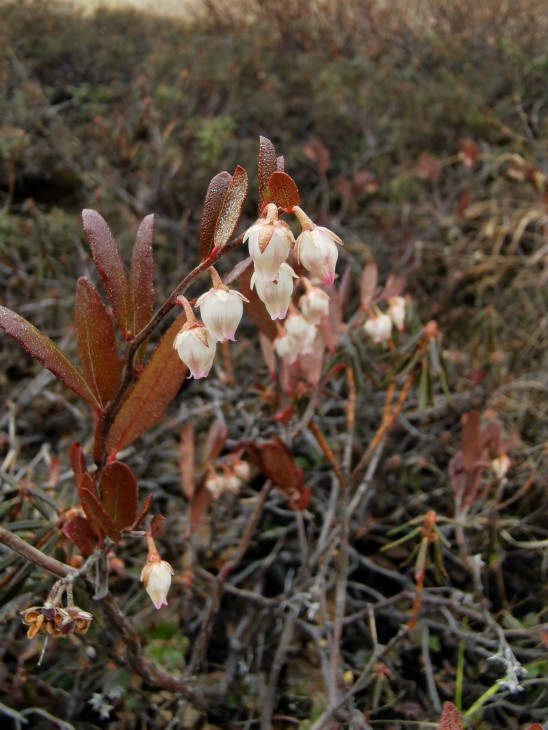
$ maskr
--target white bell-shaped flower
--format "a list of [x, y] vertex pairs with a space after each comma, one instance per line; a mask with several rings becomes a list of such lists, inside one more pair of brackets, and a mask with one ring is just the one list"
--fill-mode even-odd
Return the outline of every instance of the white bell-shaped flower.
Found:
[[325, 284], [332, 284], [335, 276], [335, 268], [338, 256], [338, 249], [337, 244], [343, 244], [342, 240], [334, 233], [326, 228], [315, 225], [299, 207], [295, 206], [292, 211], [297, 217], [303, 228], [301, 233], [298, 237], [295, 246], [295, 254], [297, 261], [305, 267], [312, 275]]
[[259, 296], [273, 320], [285, 318], [293, 292], [293, 279], [298, 278], [292, 268], [286, 263], [282, 263], [279, 270], [277, 280], [273, 281], [258, 279], [256, 271], [253, 273], [250, 284], [252, 290], [254, 286]]
[[365, 332], [372, 338], [375, 343], [379, 343], [387, 341], [391, 337], [392, 327], [392, 320], [388, 314], [384, 314], [379, 311], [376, 315], [369, 317], [364, 326]]
[[[317, 287], [309, 286], [308, 291], [299, 299], [299, 307], [303, 315], [312, 325], [318, 325], [322, 318], [328, 316], [329, 310], [329, 297], [324, 291]], [[301, 281], [308, 281], [305, 278]]]
[[257, 281], [272, 281], [277, 277], [281, 264], [285, 261], [294, 242], [294, 237], [286, 222], [278, 220], [277, 206], [271, 203], [266, 206], [264, 216], [258, 219], [255, 224], [248, 229], [244, 236], [244, 242], [248, 241], [249, 253], [254, 263]]
[[175, 338], [173, 346], [182, 361], [189, 369], [192, 377], [198, 379], [207, 376], [210, 371], [215, 357], [216, 347], [216, 342], [203, 323], [199, 322], [193, 322], [189, 328], [186, 324]]
[[243, 314], [243, 302], [245, 298], [239, 292], [225, 288], [213, 288], [199, 297], [195, 306], [200, 307], [201, 318], [210, 333], [216, 341], [235, 340], [235, 333]]
[[406, 301], [404, 297], [399, 296], [388, 299], [388, 314], [399, 333], [403, 332], [406, 313]]
[[299, 350], [299, 354], [303, 354], [311, 351], [314, 340], [317, 332], [316, 327], [306, 320], [301, 314], [296, 313], [289, 316], [285, 323], [285, 331], [288, 336], [298, 344]]
[[156, 609], [160, 609], [161, 605], [167, 605], [167, 594], [171, 585], [171, 576], [175, 574], [169, 562], [161, 560], [148, 560], [143, 569], [141, 575], [141, 579]]

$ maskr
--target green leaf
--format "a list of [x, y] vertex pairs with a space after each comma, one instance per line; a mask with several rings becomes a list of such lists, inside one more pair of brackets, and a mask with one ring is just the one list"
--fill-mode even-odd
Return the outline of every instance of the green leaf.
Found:
[[99, 408], [100, 404], [81, 373], [78, 369], [50, 339], [25, 319], [8, 308], [0, 306], [0, 327], [21, 345], [25, 351], [40, 362], [43, 366], [49, 370], [68, 388], [94, 408]]
[[103, 505], [112, 518], [116, 526], [120, 530], [133, 524], [137, 513], [138, 489], [137, 482], [131, 470], [124, 464], [120, 462], [111, 462], [106, 465], [100, 474], [100, 481], [102, 500]]
[[173, 348], [173, 341], [187, 319], [182, 313], [166, 332], [152, 355], [138, 381], [129, 394], [116, 415], [107, 440], [107, 452], [110, 454], [126, 447], [145, 431], [162, 418], [168, 406], [176, 395], [188, 371]]
[[214, 236], [220, 211], [229, 188], [232, 177], [228, 172], [224, 171], [214, 177], [209, 184], [204, 203], [203, 211], [200, 225], [199, 240], [199, 252], [202, 260], [206, 259], [210, 254], [214, 246]]
[[117, 244], [105, 221], [99, 213], [86, 208], [82, 213], [83, 228], [89, 242], [93, 259], [97, 269], [116, 322], [122, 331], [130, 331], [132, 324], [132, 317], [128, 283], [122, 258]]
[[218, 215], [213, 238], [214, 247], [222, 248], [230, 239], [239, 221], [243, 205], [247, 194], [248, 184], [247, 172], [242, 167], [237, 166], [229, 186]]
[[75, 302], [75, 318], [77, 339], [84, 376], [99, 403], [104, 407], [115, 395], [120, 381], [121, 371], [118, 347], [115, 336], [112, 321], [99, 294], [92, 283], [86, 277], [81, 277], [77, 283]]

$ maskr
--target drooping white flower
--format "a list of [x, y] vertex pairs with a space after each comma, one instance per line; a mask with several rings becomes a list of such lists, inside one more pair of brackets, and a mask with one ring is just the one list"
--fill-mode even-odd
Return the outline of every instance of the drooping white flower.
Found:
[[392, 329], [392, 320], [388, 314], [384, 314], [379, 311], [377, 315], [371, 316], [364, 325], [364, 330], [373, 340], [376, 343], [384, 342], [390, 338]]
[[196, 306], [200, 307], [201, 318], [207, 329], [216, 341], [235, 340], [235, 333], [243, 314], [243, 300], [248, 301], [239, 292], [222, 288], [213, 288], [200, 296], [196, 302]]
[[257, 281], [272, 281], [277, 277], [281, 264], [285, 261], [294, 242], [294, 237], [287, 223], [278, 219], [278, 210], [275, 204], [270, 203], [266, 207], [264, 214], [256, 223], [247, 230], [244, 236], [244, 242], [248, 242], [250, 255], [254, 263]]
[[295, 254], [297, 261], [301, 264], [315, 277], [325, 284], [332, 284], [335, 276], [335, 268], [338, 256], [338, 249], [337, 244], [343, 244], [342, 240], [334, 233], [326, 228], [315, 225], [299, 206], [295, 206], [292, 211], [298, 219], [302, 226], [302, 231], [295, 244]]
[[289, 364], [296, 362], [298, 358], [300, 350], [298, 341], [289, 336], [285, 331], [283, 334], [278, 335], [274, 341], [274, 348], [278, 356], [284, 361]]
[[388, 299], [388, 314], [397, 330], [401, 333], [403, 331], [404, 327], [406, 312], [406, 301], [404, 297], [399, 296]]
[[[320, 322], [322, 318], [328, 316], [329, 310], [329, 304], [330, 298], [324, 291], [317, 287], [309, 286], [308, 291], [299, 299], [299, 307], [303, 315], [311, 324], [316, 325]], [[305, 279], [301, 281], [309, 281]]]
[[180, 358], [189, 369], [192, 377], [199, 379], [208, 375], [210, 371], [215, 357], [216, 347], [216, 343], [214, 338], [202, 323], [196, 322], [190, 327], [186, 328], [186, 324], [175, 338], [173, 346], [177, 351]]
[[184, 307], [187, 321], [174, 339], [173, 346], [182, 361], [189, 369], [192, 377], [196, 379], [207, 376], [212, 366], [216, 349], [216, 341], [206, 327], [201, 321], [197, 321], [190, 304], [184, 296], [179, 296], [176, 301]]
[[143, 569], [141, 575], [141, 580], [156, 609], [160, 609], [161, 605], [167, 605], [167, 594], [171, 585], [171, 576], [175, 574], [169, 562], [156, 560], [148, 560]]
[[271, 281], [257, 278], [257, 271], [253, 273], [250, 284], [252, 290], [255, 287], [260, 298], [263, 302], [272, 319], [284, 319], [286, 315], [293, 292], [293, 279], [298, 278], [292, 268], [286, 263], [282, 263], [279, 270], [278, 276], [276, 281]]
[[491, 468], [497, 478], [497, 479], [501, 480], [505, 477], [511, 466], [511, 461], [508, 455], [503, 452], [491, 461]]
[[299, 354], [303, 354], [311, 351], [312, 347], [317, 331], [314, 325], [307, 321], [301, 314], [296, 313], [289, 316], [285, 323], [285, 333], [298, 344], [299, 350]]

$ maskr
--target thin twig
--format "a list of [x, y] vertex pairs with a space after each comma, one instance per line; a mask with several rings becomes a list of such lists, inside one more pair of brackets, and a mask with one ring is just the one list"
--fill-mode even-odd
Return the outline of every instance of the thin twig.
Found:
[[253, 512], [250, 518], [246, 529], [231, 560], [226, 563], [219, 572], [216, 586], [207, 606], [207, 610], [201, 628], [200, 633], [196, 641], [186, 673], [187, 678], [192, 677], [203, 658], [212, 629], [212, 624], [220, 603], [225, 584], [232, 570], [238, 565], [249, 546], [254, 530], [259, 519], [272, 486], [272, 482], [267, 479], [255, 504]]

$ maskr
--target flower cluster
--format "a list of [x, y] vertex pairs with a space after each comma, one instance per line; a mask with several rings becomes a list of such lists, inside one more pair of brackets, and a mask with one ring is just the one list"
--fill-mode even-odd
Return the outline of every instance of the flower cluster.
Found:
[[218, 499], [223, 493], [228, 492], [234, 494], [238, 494], [240, 489], [244, 482], [248, 482], [250, 478], [250, 468], [248, 463], [236, 458], [232, 456], [230, 466], [224, 463], [219, 464], [220, 473], [214, 470], [212, 466], [208, 466], [208, 475], [205, 483], [205, 487], [212, 495], [214, 499]]
[[[291, 209], [303, 228], [296, 241], [286, 221], [279, 220], [278, 207], [269, 202], [258, 220], [245, 232], [244, 241], [248, 243], [250, 256], [253, 260], [254, 270], [251, 280], [251, 289], [255, 288], [273, 320], [285, 320], [293, 296], [294, 280], [299, 278], [286, 260], [293, 249], [296, 262], [308, 270], [316, 282], [329, 285], [333, 283], [338, 255], [338, 245], [343, 243], [332, 231], [315, 225], [298, 205]], [[243, 313], [243, 302], [248, 300], [241, 294], [224, 286], [213, 266], [209, 270], [214, 286], [196, 300], [196, 306], [200, 308], [202, 322], [197, 320], [188, 301], [182, 296], [177, 299], [185, 309], [187, 321], [174, 340], [174, 347], [194, 378], [206, 377], [210, 371], [215, 357], [217, 341], [234, 340], [235, 332]], [[318, 340], [317, 326], [328, 311], [329, 296], [303, 277], [307, 290], [299, 304], [302, 314], [294, 314], [288, 318], [284, 333], [275, 344], [278, 355], [290, 363], [296, 362], [297, 358], [313, 351], [314, 346], [323, 353], [324, 344]], [[211, 475], [209, 489], [217, 495], [227, 488], [221, 475]]]
[[75, 606], [63, 608], [47, 601], [44, 606], [33, 606], [21, 612], [23, 623], [28, 626], [27, 637], [31, 639], [38, 634], [45, 633], [56, 638], [74, 633], [82, 635], [87, 632], [93, 619], [93, 615]]
[[298, 205], [291, 210], [301, 224], [302, 230], [296, 241], [286, 222], [278, 219], [278, 207], [270, 202], [265, 208], [262, 216], [249, 228], [243, 239], [248, 242], [249, 252], [254, 264], [254, 272], [251, 282], [251, 288], [256, 287], [258, 295], [265, 305], [273, 320], [285, 318], [293, 292], [293, 279], [298, 278], [292, 268], [286, 261], [292, 248], [296, 261], [310, 272], [314, 279], [324, 284], [332, 284], [335, 277], [335, 267], [338, 256], [337, 244], [342, 244], [341, 240], [332, 232], [325, 228], [316, 226]]

